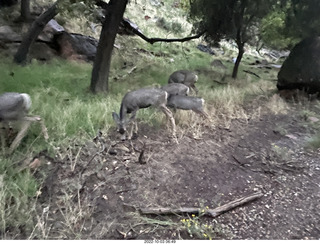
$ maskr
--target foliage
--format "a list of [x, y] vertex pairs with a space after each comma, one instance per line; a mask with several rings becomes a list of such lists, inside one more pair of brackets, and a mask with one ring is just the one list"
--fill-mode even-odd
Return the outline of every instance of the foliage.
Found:
[[319, 149], [320, 147], [320, 135], [318, 132], [318, 134], [313, 136], [313, 137], [309, 139], [307, 147], [309, 147], [313, 149]]
[[237, 45], [239, 52], [234, 67], [232, 75], [233, 78], [237, 78], [238, 68], [244, 52], [244, 45], [251, 39], [255, 38], [256, 34], [253, 30], [263, 17], [269, 13], [271, 7], [275, 0], [267, 0], [269, 1], [260, 0], [191, 0], [190, 19], [194, 24], [194, 30], [201, 32], [205, 31], [205, 37], [206, 41], [212, 44], [217, 43], [223, 39], [233, 39]]
[[83, 1], [77, 0], [69, 0], [67, 1], [63, 0], [59, 0], [58, 3], [59, 13], [63, 16], [67, 18], [76, 18], [74, 19], [84, 18], [88, 21], [95, 22], [97, 22], [100, 17], [101, 19], [101, 13], [99, 12], [99, 8], [95, 5], [96, 1], [92, 0], [87, 0]]
[[307, 0], [303, 1], [293, 0], [282, 0], [273, 5], [272, 10], [262, 21], [260, 27], [260, 31], [262, 39], [266, 44], [273, 48], [278, 49], [287, 48], [291, 49], [298, 42], [307, 37], [320, 35], [320, 21], [318, 17], [318, 14], [320, 10], [320, 2], [316, 0]]
[[280, 50], [292, 47], [296, 42], [293, 38], [288, 37], [285, 35], [286, 31], [286, 26], [285, 22], [286, 14], [284, 11], [280, 10], [275, 10], [262, 19], [260, 27], [260, 34], [263, 41], [266, 45], [272, 48]]
[[306, 0], [302, 1], [298, 0], [291, 0], [290, 2], [291, 6], [286, 9], [286, 27], [288, 31], [287, 35], [290, 36], [301, 39], [312, 36], [316, 36], [320, 35], [320, 21], [319, 17], [320, 7], [320, 1], [316, 0]]
[[195, 236], [198, 239], [206, 239], [211, 240], [215, 237], [216, 233], [215, 229], [214, 229], [213, 225], [209, 224], [203, 224], [201, 221], [201, 217], [203, 216], [204, 210], [201, 210], [201, 211], [198, 217], [194, 214], [191, 215], [191, 217], [181, 219], [181, 222], [184, 227], [187, 231], [191, 238]]
[[178, 33], [182, 31], [182, 25], [180, 23], [174, 22], [170, 22], [166, 20], [167, 19], [161, 17], [161, 18], [158, 19], [156, 23], [158, 27], [160, 27], [167, 31], [170, 31], [174, 33]]
[[243, 42], [247, 42], [252, 36], [249, 35], [249, 31], [252, 26], [269, 12], [270, 6], [275, 1], [271, 0], [266, 1], [262, 0], [243, 0], [239, 1], [233, 0], [191, 0], [190, 19], [195, 25], [194, 26], [195, 30], [200, 31], [207, 30], [206, 39], [212, 43], [219, 42], [222, 38], [236, 40], [238, 34], [241, 34]]

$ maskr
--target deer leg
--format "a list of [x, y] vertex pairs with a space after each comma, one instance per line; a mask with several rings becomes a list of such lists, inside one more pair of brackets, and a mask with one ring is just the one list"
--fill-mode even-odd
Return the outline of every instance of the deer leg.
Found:
[[210, 120], [210, 118], [208, 114], [203, 110], [192, 110], [196, 113], [197, 113], [204, 118]]
[[198, 90], [194, 84], [192, 86], [191, 84], [191, 88], [195, 91], [195, 94], [198, 94]]
[[39, 122], [41, 126], [42, 132], [45, 139], [46, 140], [50, 139], [49, 138], [47, 131], [47, 129], [43, 121], [40, 116], [27, 116], [23, 118], [24, 121], [37, 122]]
[[2, 152], [4, 155], [5, 151], [5, 128], [3, 126], [5, 125], [1, 124], [0, 132], [1, 134], [1, 144]]
[[48, 134], [47, 129], [42, 119], [41, 121], [39, 121], [41, 126], [43, 135], [45, 139], [46, 140], [50, 139], [49, 138]]
[[172, 133], [175, 138], [176, 136], [176, 129], [175, 120], [174, 120], [172, 112], [165, 106], [162, 106], [160, 107], [163, 112], [170, 121], [172, 126]]
[[129, 132], [128, 137], [129, 140], [132, 139], [133, 133], [133, 128], [135, 125], [135, 121], [132, 121], [132, 125], [131, 123]]
[[129, 140], [132, 139], [132, 138], [137, 136], [138, 128], [138, 124], [136, 120], [135, 119], [132, 123], [128, 137]]
[[130, 126], [130, 128], [131, 126], [130, 131], [128, 135], [128, 138], [130, 141], [133, 135], [133, 127], [135, 126], [136, 128], [135, 133], [137, 133], [137, 126], [136, 121], [135, 119], [137, 110], [134, 110], [132, 113], [132, 114], [129, 120], [129, 124], [130, 122], [134, 123]]
[[137, 136], [138, 130], [138, 124], [136, 120], [134, 120], [134, 134], [136, 134]]
[[22, 126], [18, 134], [10, 146], [9, 153], [10, 154], [17, 148], [21, 141], [25, 136], [30, 126], [32, 121], [28, 120], [22, 122]]

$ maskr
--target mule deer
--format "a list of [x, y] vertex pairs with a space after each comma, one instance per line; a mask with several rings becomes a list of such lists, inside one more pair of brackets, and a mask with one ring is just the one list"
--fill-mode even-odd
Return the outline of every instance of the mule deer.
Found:
[[169, 95], [183, 95], [187, 96], [189, 93], [189, 87], [181, 83], [169, 83], [171, 84], [167, 84], [161, 87], [161, 89], [166, 91]]
[[195, 112], [208, 119], [209, 119], [209, 115], [204, 111], [204, 99], [199, 97], [195, 97], [178, 95], [170, 95], [167, 101], [167, 106], [171, 108], [178, 109], [187, 110], [191, 110]]
[[[127, 132], [126, 127], [128, 123], [134, 120], [136, 115], [136, 112], [140, 109], [146, 108], [152, 106], [156, 107], [161, 109], [161, 110], [166, 116], [170, 120], [172, 127], [172, 131], [174, 138], [176, 132], [175, 121], [173, 117], [172, 113], [166, 106], [168, 96], [167, 92], [159, 88], [142, 88], [137, 90], [129, 92], [123, 97], [120, 109], [119, 115], [113, 111], [112, 116], [118, 127], [118, 130], [121, 135], [121, 140], [125, 140], [126, 136], [125, 133]], [[132, 127], [129, 135], [129, 139], [131, 139], [132, 135]], [[137, 133], [138, 128], [136, 123], [135, 125], [135, 132]], [[132, 114], [130, 118], [127, 118], [127, 114]]]
[[[18, 121], [22, 121], [22, 125], [16, 137], [10, 146], [9, 153], [11, 153], [17, 148], [21, 141], [25, 136], [28, 129], [32, 122], [36, 121], [41, 123], [43, 133], [46, 140], [48, 139], [47, 129], [39, 116], [27, 116], [32, 104], [30, 96], [25, 93], [8, 92], [0, 95], [0, 122], [4, 124], [8, 124], [10, 122]], [[5, 137], [3, 131], [1, 131], [1, 137], [2, 149], [4, 152], [5, 142]]]
[[187, 70], [178, 70], [171, 74], [169, 78], [168, 83], [181, 83], [191, 88], [197, 93], [199, 92], [195, 86], [196, 81], [197, 83], [198, 77], [195, 73]]

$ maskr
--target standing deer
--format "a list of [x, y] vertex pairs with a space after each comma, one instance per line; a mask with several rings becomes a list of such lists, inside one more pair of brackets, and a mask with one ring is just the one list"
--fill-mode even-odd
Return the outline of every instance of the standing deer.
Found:
[[[25, 136], [28, 129], [32, 122], [36, 121], [40, 122], [42, 127], [42, 131], [46, 140], [48, 139], [47, 129], [44, 125], [39, 116], [27, 116], [32, 104], [30, 96], [25, 93], [8, 92], [0, 95], [0, 122], [3, 124], [8, 124], [9, 122], [22, 121], [22, 125], [19, 132], [14, 140], [10, 146], [9, 153], [11, 153], [17, 148], [21, 141]], [[1, 137], [2, 149], [4, 152], [5, 143], [5, 139], [4, 132], [5, 131], [1, 130]]]
[[195, 86], [196, 81], [197, 83], [198, 77], [195, 73], [187, 70], [178, 70], [171, 74], [169, 78], [168, 83], [181, 83], [191, 88], [197, 93], [199, 92]]
[[[159, 108], [166, 116], [170, 120], [172, 127], [172, 133], [175, 138], [176, 130], [175, 121], [173, 117], [172, 113], [166, 106], [168, 96], [167, 92], [161, 89], [157, 88], [143, 88], [129, 92], [123, 97], [120, 109], [119, 115], [113, 111], [112, 116], [118, 127], [118, 130], [121, 135], [121, 140], [125, 140], [126, 136], [125, 133], [127, 132], [126, 127], [129, 123], [135, 119], [136, 113], [139, 109], [147, 108], [151, 106]], [[135, 124], [135, 134], [138, 131], [137, 124]], [[129, 136], [130, 140], [132, 136], [132, 127]], [[128, 114], [132, 114], [130, 118], [126, 118]]]
[[189, 93], [189, 87], [181, 83], [170, 83], [161, 87], [161, 89], [166, 91], [169, 95], [182, 95], [187, 96]]
[[209, 117], [209, 116], [204, 110], [204, 99], [199, 97], [195, 97], [179, 95], [170, 95], [167, 101], [167, 106], [174, 109], [191, 110], [199, 114], [205, 118], [210, 120]]

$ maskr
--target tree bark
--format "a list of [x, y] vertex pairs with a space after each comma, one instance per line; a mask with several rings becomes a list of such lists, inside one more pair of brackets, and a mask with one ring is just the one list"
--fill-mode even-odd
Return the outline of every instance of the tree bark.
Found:
[[18, 63], [19, 64], [25, 64], [27, 59], [27, 57], [30, 47], [49, 21], [56, 16], [58, 12], [57, 9], [57, 2], [55, 2], [51, 7], [37, 18], [33, 23], [27, 34], [24, 38], [19, 47], [14, 57], [14, 62]]
[[238, 43], [238, 55], [233, 69], [232, 78], [235, 79], [237, 78], [238, 70], [240, 63], [244, 53], [244, 43], [240, 43], [239, 45]]
[[27, 21], [31, 19], [30, 10], [30, 0], [21, 0], [21, 20], [26, 21]]
[[[238, 15], [234, 18], [234, 23], [236, 27], [237, 30], [236, 35], [236, 41], [238, 48], [239, 51], [238, 54], [234, 67], [232, 75], [232, 78], [235, 79], [237, 78], [238, 70], [240, 63], [244, 53], [245, 37], [244, 39], [245, 31], [246, 28], [243, 24], [244, 17], [247, 4], [247, 0], [242, 0], [244, 1], [241, 1], [240, 11]], [[252, 17], [253, 16], [249, 17], [252, 18]]]
[[108, 81], [111, 62], [112, 53], [113, 47], [117, 33], [125, 11], [128, 0], [111, 0], [108, 5], [109, 5], [109, 10], [105, 16], [105, 20], [102, 27], [95, 59], [92, 72], [90, 89], [93, 93], [104, 92], [108, 92]]

